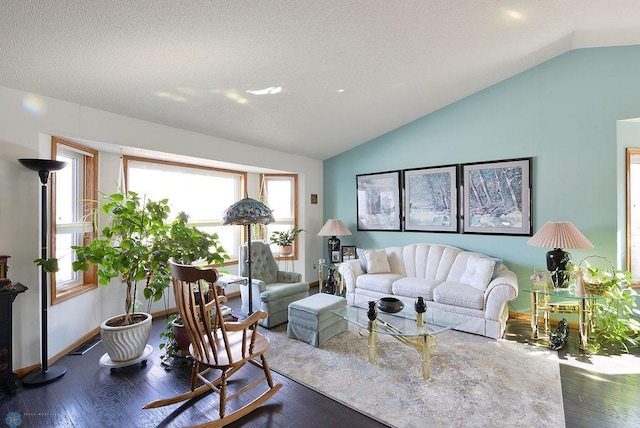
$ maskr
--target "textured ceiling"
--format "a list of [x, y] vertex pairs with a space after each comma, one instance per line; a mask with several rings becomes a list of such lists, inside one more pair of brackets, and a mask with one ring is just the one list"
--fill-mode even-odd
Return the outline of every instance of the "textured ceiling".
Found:
[[534, 1], [466, 0], [317, 0], [244, 0], [136, 0], [1, 0], [0, 5], [0, 85], [44, 95], [111, 112], [254, 145], [324, 160], [383, 134], [548, 59], [575, 48], [616, 45], [640, 44], [640, 3], [636, 0], [538, 0]]

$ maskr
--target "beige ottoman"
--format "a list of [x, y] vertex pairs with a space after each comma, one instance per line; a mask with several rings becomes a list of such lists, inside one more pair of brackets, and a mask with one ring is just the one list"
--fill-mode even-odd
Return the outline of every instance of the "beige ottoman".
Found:
[[294, 338], [310, 344], [315, 347], [320, 347], [329, 339], [335, 335], [347, 330], [347, 321], [331, 313], [330, 310], [342, 308], [346, 306], [346, 299], [338, 296], [322, 293], [318, 293], [297, 301], [290, 303], [288, 307], [288, 316], [287, 337]]

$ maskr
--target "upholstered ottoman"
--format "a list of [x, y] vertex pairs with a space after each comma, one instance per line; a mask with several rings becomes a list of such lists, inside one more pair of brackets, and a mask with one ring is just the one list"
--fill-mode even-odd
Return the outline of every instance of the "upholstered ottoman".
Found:
[[338, 309], [346, 306], [346, 299], [333, 295], [322, 293], [318, 293], [297, 301], [293, 302], [288, 305], [288, 316], [287, 337], [294, 338], [310, 344], [315, 347], [320, 347], [329, 339], [335, 335], [347, 330], [347, 321], [329, 312], [334, 309]]

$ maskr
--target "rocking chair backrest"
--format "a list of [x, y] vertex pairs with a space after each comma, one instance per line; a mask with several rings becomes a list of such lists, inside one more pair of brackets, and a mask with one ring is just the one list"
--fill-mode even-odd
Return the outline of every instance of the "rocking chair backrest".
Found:
[[[217, 270], [213, 268], [200, 268], [195, 266], [178, 264], [171, 260], [169, 261], [171, 272], [175, 299], [183, 324], [188, 331], [192, 346], [191, 351], [196, 359], [211, 365], [233, 365], [233, 358], [221, 309], [220, 304], [226, 302], [226, 297], [218, 296], [215, 284], [219, 276]], [[207, 294], [212, 297], [207, 304]]]

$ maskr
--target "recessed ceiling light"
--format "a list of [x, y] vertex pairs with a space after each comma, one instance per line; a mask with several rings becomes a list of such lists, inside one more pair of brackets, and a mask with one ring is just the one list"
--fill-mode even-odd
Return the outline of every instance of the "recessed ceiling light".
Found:
[[345, 92], [345, 89], [338, 89], [337, 91], [338, 93], [342, 93]]
[[524, 17], [523, 17], [522, 13], [519, 12], [515, 10], [507, 10], [506, 13], [507, 16], [515, 20], [523, 20]]

